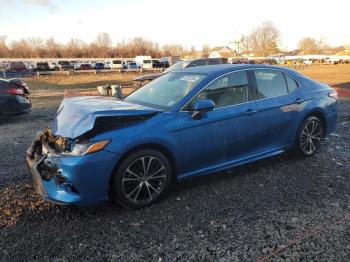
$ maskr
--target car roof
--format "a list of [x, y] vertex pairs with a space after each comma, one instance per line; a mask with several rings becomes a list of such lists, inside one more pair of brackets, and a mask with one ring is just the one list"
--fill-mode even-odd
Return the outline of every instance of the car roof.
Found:
[[268, 65], [256, 64], [219, 64], [217, 65], [210, 65], [204, 66], [190, 67], [182, 69], [176, 70], [176, 72], [185, 72], [203, 74], [219, 74], [234, 71], [246, 69], [252, 69], [261, 68], [276, 69], [284, 71], [288, 71], [288, 69], [281, 67]]

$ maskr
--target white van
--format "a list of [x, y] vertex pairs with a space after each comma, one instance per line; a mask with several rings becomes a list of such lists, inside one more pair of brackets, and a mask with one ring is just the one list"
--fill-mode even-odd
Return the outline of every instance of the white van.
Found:
[[137, 65], [139, 68], [148, 69], [152, 69], [153, 67], [152, 60], [151, 56], [136, 56], [135, 59], [135, 61]]
[[120, 59], [113, 59], [110, 66], [111, 69], [121, 69], [122, 67], [122, 60]]

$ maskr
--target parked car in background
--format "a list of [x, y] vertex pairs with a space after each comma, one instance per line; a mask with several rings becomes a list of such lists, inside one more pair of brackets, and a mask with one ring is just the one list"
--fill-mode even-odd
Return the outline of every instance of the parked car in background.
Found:
[[29, 87], [28, 85], [23, 79], [19, 78], [11, 78], [13, 79], [8, 79], [8, 81], [9, 81], [16, 84], [20, 87], [25, 89], [25, 92], [28, 96], [30, 93]]
[[27, 68], [24, 62], [19, 61], [17, 62], [10, 62], [7, 67], [7, 71], [17, 72], [26, 71], [27, 69]]
[[303, 62], [303, 64], [309, 65], [313, 64], [313, 60], [311, 59], [304, 59]]
[[180, 61], [176, 63], [172, 66], [166, 69], [164, 72], [158, 73], [149, 74], [140, 76], [134, 78], [133, 81], [139, 82], [140, 85], [147, 83], [159, 77], [172, 71], [189, 67], [193, 67], [200, 66], [209, 65], [222, 64], [222, 60], [219, 58], [201, 58], [199, 59], [195, 59], [183, 61]]
[[29, 113], [31, 110], [31, 103], [29, 99], [29, 93], [28, 86], [23, 84], [22, 80], [16, 79], [8, 80], [4, 79], [0, 79], [0, 120], [4, 116], [17, 115], [25, 113]]
[[334, 64], [332, 65], [339, 64], [341, 59], [339, 57], [335, 56], [330, 56], [332, 57], [327, 57], [325, 61], [327, 62], [325, 63]]
[[162, 57], [160, 60], [163, 68], [167, 68], [173, 65], [181, 60], [180, 56], [172, 56], [168, 57]]
[[90, 64], [91, 69], [95, 69], [96, 65], [96, 61], [91, 61], [89, 62]]
[[80, 66], [80, 70], [91, 70], [91, 66], [90, 63], [82, 63]]
[[77, 61], [77, 62], [73, 64], [74, 70], [80, 70], [81, 68], [81, 64], [84, 62], [80, 61]]
[[134, 62], [127, 62], [124, 69], [138, 69], [138, 67], [136, 63]]
[[35, 67], [36, 71], [50, 71], [49, 63], [47, 62], [37, 62]]
[[27, 70], [34, 70], [35, 69], [35, 65], [34, 62], [28, 61], [26, 62], [24, 62], [26, 66]]
[[292, 149], [301, 156], [310, 156], [319, 150], [323, 139], [335, 130], [337, 118], [337, 92], [327, 85], [319, 83], [287, 68], [262, 65], [218, 65], [216, 66], [199, 66], [173, 71], [153, 81], [130, 94], [122, 100], [102, 97], [76, 97], [63, 100], [53, 121], [51, 127], [38, 134], [36, 139], [28, 150], [27, 162], [43, 197], [56, 203], [84, 206], [93, 206], [111, 200], [128, 208], [137, 209], [150, 205], [163, 197], [167, 192], [171, 184], [176, 181], [211, 173], [215, 173], [240, 165], [274, 156]]
[[114, 59], [113, 61], [112, 59], [111, 68], [112, 69], [119, 69], [123, 68], [123, 60], [119, 59]]
[[[123, 60], [122, 63], [122, 67], [123, 69], [127, 69], [128, 68], [128, 64], [130, 63], [134, 63], [134, 61], [132, 60]], [[138, 68], [136, 63], [135, 63], [137, 68]]]
[[163, 67], [161, 62], [160, 59], [151, 59], [152, 63], [152, 67], [155, 68], [162, 68]]
[[59, 70], [59, 66], [57, 62], [48, 62], [49, 68], [51, 71], [58, 71]]
[[150, 69], [154, 68], [152, 66], [152, 60], [151, 56], [136, 56], [135, 59], [134, 59], [138, 67], [139, 68]]
[[104, 63], [98, 62], [95, 64], [95, 68], [96, 70], [100, 70], [104, 69]]
[[68, 61], [60, 61], [58, 62], [59, 70], [70, 70], [74, 69], [74, 65], [72, 64]]
[[105, 69], [112, 69], [112, 61], [105, 61], [104, 66]]

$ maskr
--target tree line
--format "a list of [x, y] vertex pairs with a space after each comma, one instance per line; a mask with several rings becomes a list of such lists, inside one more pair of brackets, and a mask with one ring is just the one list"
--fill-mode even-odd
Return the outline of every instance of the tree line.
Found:
[[119, 42], [113, 47], [111, 37], [106, 33], [99, 33], [94, 41], [90, 43], [87, 43], [80, 39], [73, 38], [65, 44], [57, 42], [54, 38], [44, 39], [37, 37], [32, 37], [24, 39], [16, 40], [7, 43], [7, 36], [0, 36], [0, 58], [61, 58], [65, 57], [78, 58], [99, 58], [103, 57], [107, 58], [120, 57], [134, 57], [137, 55], [150, 55], [153, 57], [158, 57], [175, 55], [184, 56], [197, 56], [198, 54], [194, 47], [186, 48], [184, 46], [177, 44], [170, 44], [161, 46], [157, 43], [141, 37], [137, 37]]
[[[208, 44], [204, 44], [201, 51], [197, 51], [194, 47], [187, 48], [178, 44], [159, 45], [159, 43], [140, 37], [137, 37], [119, 42], [115, 45], [112, 45], [112, 40], [108, 33], [99, 33], [94, 41], [87, 43], [80, 39], [73, 38], [65, 44], [57, 42], [54, 38], [44, 39], [36, 37], [25, 38], [8, 42], [6, 36], [0, 36], [0, 58], [61, 58], [65, 57], [78, 58], [92, 58], [103, 57], [107, 58], [120, 57], [134, 57], [137, 55], [149, 55], [153, 57], [171, 56], [174, 55], [185, 57], [208, 57], [211, 49]], [[240, 39], [234, 42], [235, 44], [236, 53], [243, 54], [253, 54], [256, 56], [266, 56], [276, 54], [281, 52], [281, 34], [277, 27], [270, 21], [266, 21], [246, 34], [243, 34]], [[305, 37], [299, 41], [298, 45], [299, 51], [305, 54], [314, 54], [323, 52], [330, 48], [322, 40], [318, 40], [309, 37]]]

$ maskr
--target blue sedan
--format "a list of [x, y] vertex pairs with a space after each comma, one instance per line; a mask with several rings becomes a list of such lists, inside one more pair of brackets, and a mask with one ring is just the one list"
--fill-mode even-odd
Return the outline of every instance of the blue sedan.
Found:
[[286, 68], [258, 65], [217, 65], [188, 68], [168, 73], [140, 88], [123, 99], [104, 97], [78, 97], [65, 99], [60, 106], [53, 122], [50, 127], [39, 133], [27, 152], [27, 162], [35, 179], [38, 190], [45, 199], [62, 204], [73, 204], [79, 206], [91, 206], [103, 203], [110, 199], [128, 208], [142, 208], [159, 200], [176, 180], [212, 173], [279, 154], [291, 149], [303, 156], [311, 156], [319, 149], [323, 138], [330, 134], [335, 128], [337, 116], [337, 92], [328, 86], [312, 80], [296, 72]]

